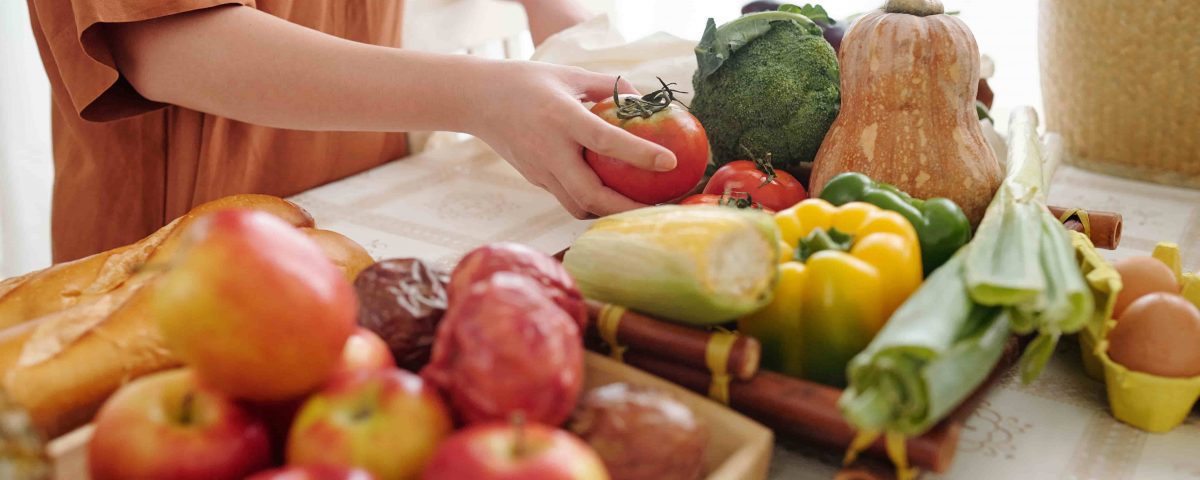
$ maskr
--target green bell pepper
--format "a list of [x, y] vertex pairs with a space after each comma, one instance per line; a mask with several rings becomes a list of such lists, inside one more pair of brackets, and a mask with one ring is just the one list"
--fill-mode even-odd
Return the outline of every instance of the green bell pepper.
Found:
[[865, 202], [902, 215], [914, 226], [919, 238], [924, 274], [928, 276], [971, 239], [970, 222], [957, 204], [947, 198], [917, 199], [891, 185], [874, 181], [864, 174], [853, 172], [846, 172], [836, 176], [827, 183], [819, 197], [837, 206], [856, 201]]

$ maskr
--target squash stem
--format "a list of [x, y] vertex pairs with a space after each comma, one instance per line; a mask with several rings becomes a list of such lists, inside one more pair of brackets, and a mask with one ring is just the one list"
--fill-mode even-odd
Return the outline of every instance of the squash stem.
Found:
[[940, 0], [888, 0], [884, 7], [885, 13], [900, 13], [918, 16], [925, 16], [936, 15], [945, 13], [944, 6]]

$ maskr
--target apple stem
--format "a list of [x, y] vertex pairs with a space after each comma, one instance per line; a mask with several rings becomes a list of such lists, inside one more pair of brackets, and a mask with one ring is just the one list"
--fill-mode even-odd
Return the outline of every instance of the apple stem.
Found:
[[181, 424], [188, 425], [192, 423], [194, 416], [195, 393], [193, 391], [189, 391], [183, 396], [179, 420]]
[[366, 420], [370, 418], [373, 411], [372, 407], [364, 403], [357, 408], [354, 412], [352, 418], [356, 421], [362, 421]]
[[514, 458], [522, 458], [526, 452], [525, 425], [525, 419], [523, 413], [519, 411], [512, 414], [510, 421], [514, 429], [514, 441], [512, 453]]

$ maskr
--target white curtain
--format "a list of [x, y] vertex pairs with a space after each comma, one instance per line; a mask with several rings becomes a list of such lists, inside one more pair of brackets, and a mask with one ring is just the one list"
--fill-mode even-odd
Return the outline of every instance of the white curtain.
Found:
[[50, 100], [49, 87], [31, 30], [25, 0], [0, 0], [0, 75], [0, 279], [50, 265], [50, 229], [49, 225], [50, 197], [53, 174], [50, 132]]

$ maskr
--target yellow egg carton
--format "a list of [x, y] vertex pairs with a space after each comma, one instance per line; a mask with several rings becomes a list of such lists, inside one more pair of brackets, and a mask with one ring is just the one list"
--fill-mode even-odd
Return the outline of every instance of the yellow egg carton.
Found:
[[1122, 288], [1121, 276], [1102, 256], [1096, 249], [1087, 235], [1071, 230], [1070, 235], [1082, 273], [1093, 294], [1095, 305], [1093, 317], [1078, 335], [1081, 348], [1082, 361], [1086, 373], [1095, 380], [1104, 380], [1104, 369], [1101, 360], [1095, 349], [1100, 340], [1106, 338], [1107, 333], [1115, 324], [1113, 313], [1117, 296]]
[[[1116, 297], [1122, 287], [1120, 276], [1113, 267], [1100, 256], [1086, 236], [1072, 232], [1072, 238], [1082, 270], [1095, 295], [1096, 316], [1079, 335], [1084, 367], [1088, 375], [1105, 382], [1111, 411], [1117, 419], [1141, 429], [1152, 432], [1167, 432], [1182, 423], [1200, 397], [1200, 376], [1185, 378], [1168, 378], [1130, 370], [1112, 360], [1107, 354], [1107, 334], [1116, 323], [1112, 317]], [[1181, 295], [1200, 309], [1200, 275], [1193, 273], [1182, 273], [1180, 252], [1177, 244], [1164, 242], [1156, 246], [1152, 256], [1164, 263], [1173, 271], [1182, 288]]]

